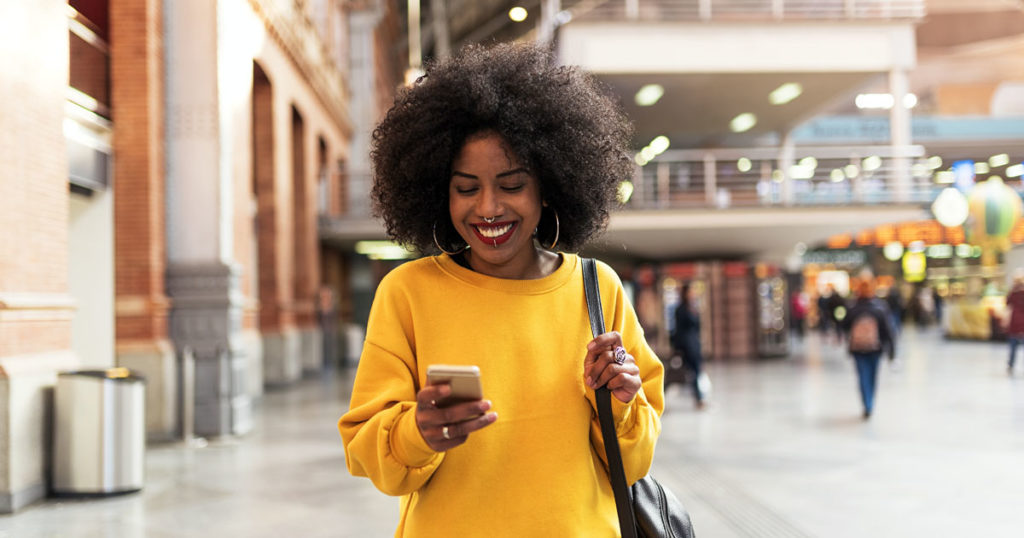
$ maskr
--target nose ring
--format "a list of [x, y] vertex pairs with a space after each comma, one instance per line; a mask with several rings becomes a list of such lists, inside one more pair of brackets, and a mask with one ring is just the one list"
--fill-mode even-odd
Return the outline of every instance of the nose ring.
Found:
[[485, 222], [489, 224], [493, 223], [498, 218], [496, 217], [485, 217], [483, 218], [484, 222]]

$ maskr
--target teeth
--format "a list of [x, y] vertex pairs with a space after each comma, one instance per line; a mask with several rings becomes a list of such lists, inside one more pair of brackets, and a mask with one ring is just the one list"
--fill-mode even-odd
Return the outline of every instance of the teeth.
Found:
[[495, 238], [503, 235], [509, 231], [512, 228], [513, 224], [508, 224], [496, 227], [477, 227], [481, 234], [482, 235], [489, 238]]

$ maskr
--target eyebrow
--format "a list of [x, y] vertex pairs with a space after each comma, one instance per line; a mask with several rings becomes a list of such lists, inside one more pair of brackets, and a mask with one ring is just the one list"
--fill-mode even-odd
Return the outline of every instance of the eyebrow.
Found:
[[[511, 170], [499, 173], [496, 176], [496, 178], [501, 178], [510, 176], [521, 173], [529, 173], [525, 167], [520, 167]], [[479, 179], [477, 176], [470, 174], [462, 172], [456, 170], [452, 172], [452, 176], [458, 176], [467, 178], [472, 179]]]

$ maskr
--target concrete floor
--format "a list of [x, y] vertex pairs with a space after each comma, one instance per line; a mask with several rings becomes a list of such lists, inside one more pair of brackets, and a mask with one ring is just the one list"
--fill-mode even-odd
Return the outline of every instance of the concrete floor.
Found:
[[[689, 392], [678, 386], [670, 387], [653, 474], [688, 506], [700, 537], [1018, 537], [1024, 534], [1024, 360], [1013, 377], [1007, 375], [1004, 343], [945, 341], [932, 329], [910, 330], [904, 334], [897, 367], [883, 366], [874, 417], [863, 422], [852, 364], [842, 351], [813, 336], [794, 346], [791, 358], [709, 364], [713, 388], [709, 408], [695, 412]], [[50, 499], [10, 516], [0, 516], [0, 537], [337, 537], [392, 536], [399, 502], [377, 492], [367, 480], [348, 476], [335, 422], [346, 408], [351, 372], [341, 372], [266, 394], [258, 410], [256, 431], [240, 439], [215, 441], [202, 448], [172, 445], [151, 445], [147, 452], [147, 479], [143, 491], [126, 496], [87, 500]]]

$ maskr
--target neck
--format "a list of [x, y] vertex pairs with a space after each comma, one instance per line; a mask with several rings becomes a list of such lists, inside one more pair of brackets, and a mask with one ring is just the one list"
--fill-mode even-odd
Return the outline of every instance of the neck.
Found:
[[529, 280], [543, 278], [554, 272], [559, 266], [561, 262], [561, 255], [542, 249], [534, 248], [531, 256], [518, 260], [511, 260], [508, 264], [496, 265], [487, 263], [478, 256], [474, 256], [472, 249], [466, 251], [464, 255], [470, 269], [479, 273], [498, 278], [517, 280]]

